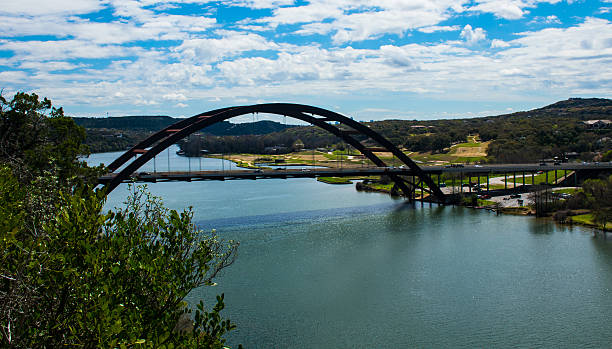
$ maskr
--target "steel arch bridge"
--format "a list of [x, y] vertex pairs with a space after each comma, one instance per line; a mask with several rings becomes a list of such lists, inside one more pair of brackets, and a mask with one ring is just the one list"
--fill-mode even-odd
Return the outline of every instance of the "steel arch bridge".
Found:
[[[407, 197], [412, 198], [415, 189], [424, 182], [429, 187], [424, 190], [436, 197], [439, 202], [445, 202], [445, 196], [433, 180], [413, 161], [388, 140], [368, 127], [350, 118], [329, 110], [307, 105], [284, 103], [268, 103], [224, 108], [208, 111], [180, 121], [150, 136], [133, 147], [106, 167], [112, 172], [112, 179], [105, 184], [106, 194], [110, 193], [121, 183], [130, 179], [135, 171], [164, 150], [181, 139], [209, 126], [242, 115], [256, 113], [274, 114], [298, 119], [321, 128], [339, 137], [352, 146], [379, 167], [387, 167], [386, 163], [373, 152], [390, 152], [414, 173], [419, 182], [409, 180], [391, 172], [389, 176], [395, 184]], [[378, 147], [368, 147], [351, 135], [361, 135], [378, 144]], [[127, 163], [130, 159], [135, 159], [121, 170], [115, 173], [119, 168]]]

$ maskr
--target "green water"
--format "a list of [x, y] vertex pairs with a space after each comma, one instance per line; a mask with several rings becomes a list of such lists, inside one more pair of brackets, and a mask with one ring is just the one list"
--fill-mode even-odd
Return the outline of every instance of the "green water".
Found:
[[[215, 229], [223, 238], [240, 240], [241, 244], [236, 263], [224, 271], [218, 280], [219, 286], [199, 289], [190, 294], [189, 300], [210, 299], [217, 293], [225, 293], [227, 315], [239, 326], [230, 337], [230, 345], [241, 343], [250, 348], [472, 348], [476, 347], [567, 348], [610, 348], [612, 340], [612, 239], [594, 238], [591, 229], [567, 227], [529, 217], [497, 216], [487, 211], [404, 203], [381, 194], [356, 192], [353, 186], [328, 185], [308, 179], [217, 182], [159, 183], [148, 187], [174, 208], [193, 206], [196, 220], [203, 229]], [[122, 185], [110, 197], [108, 206], [118, 205], [127, 193]]]

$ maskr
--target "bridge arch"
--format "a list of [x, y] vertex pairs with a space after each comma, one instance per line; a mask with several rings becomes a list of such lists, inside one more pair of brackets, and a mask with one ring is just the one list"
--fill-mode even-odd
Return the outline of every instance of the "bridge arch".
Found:
[[[124, 181], [129, 179], [135, 171], [164, 150], [181, 139], [209, 126], [242, 115], [254, 113], [266, 113], [290, 117], [301, 120], [321, 128], [339, 137], [352, 146], [373, 162], [376, 166], [383, 167], [388, 165], [373, 152], [378, 151], [386, 151], [390, 152], [412, 171], [418, 179], [429, 187], [428, 191], [436, 197], [440, 202], [444, 202], [445, 196], [432, 179], [412, 160], [388, 140], [368, 127], [343, 115], [324, 109], [307, 105], [284, 103], [268, 103], [224, 108], [208, 111], [177, 122], [152, 135], [131, 148], [106, 167], [114, 172], [131, 159], [136, 158], [113, 177], [105, 186], [108, 194]], [[396, 174], [388, 174], [405, 195], [410, 197], [417, 184], [412, 183]], [[353, 137], [354, 134], [364, 135], [379, 145], [377, 148], [368, 147]], [[342, 129], [336, 126], [344, 126], [350, 129]], [[329, 124], [334, 121], [337, 125]]]

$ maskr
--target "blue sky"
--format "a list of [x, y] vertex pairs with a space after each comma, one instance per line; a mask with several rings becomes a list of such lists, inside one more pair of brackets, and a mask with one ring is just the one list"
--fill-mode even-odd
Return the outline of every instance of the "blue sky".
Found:
[[398, 118], [405, 119], [426, 119], [483, 116], [536, 108], [570, 97], [612, 97], [612, 0], [380, 0], [376, 1], [240, 0], [213, 1], [197, 0], [170, 1], [148, 0], [20, 0], [7, 2], [0, 7], [0, 89], [5, 97], [20, 91], [32, 92], [51, 98], [55, 105], [63, 106], [68, 115], [83, 116], [159, 115], [188, 116], [223, 106], [270, 102], [292, 102], [320, 106], [363, 120]]

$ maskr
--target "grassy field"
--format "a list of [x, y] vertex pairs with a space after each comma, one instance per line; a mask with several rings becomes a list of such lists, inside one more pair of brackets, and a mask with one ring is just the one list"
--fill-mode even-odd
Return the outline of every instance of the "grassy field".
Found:
[[350, 184], [352, 183], [351, 179], [342, 177], [318, 177], [317, 180], [318, 181], [329, 184]]
[[[240, 166], [251, 168], [255, 168], [254, 163], [263, 157], [270, 159], [271, 165], [276, 160], [283, 160], [285, 164], [317, 165], [331, 167], [338, 167], [340, 162], [350, 167], [367, 166], [373, 165], [370, 160], [361, 158], [350, 158], [361, 154], [354, 149], [348, 149], [346, 150], [335, 150], [331, 152], [324, 152], [308, 150], [279, 155], [272, 155], [250, 154], [246, 153], [227, 155], [224, 158], [240, 164]], [[478, 136], [469, 136], [466, 142], [453, 145], [449, 148], [447, 153], [441, 153], [431, 154], [430, 152], [420, 153], [407, 150], [403, 150], [410, 158], [421, 165], [439, 165], [453, 163], [477, 163], [486, 159], [486, 150], [488, 146], [489, 142], [478, 142]], [[374, 152], [378, 157], [390, 166], [398, 166], [402, 164], [391, 152]], [[211, 153], [210, 157], [221, 157]]]
[[[595, 224], [593, 220], [592, 214], [581, 214], [583, 215], [579, 215], [573, 216], [571, 218], [572, 222], [596, 227], [601, 228], [601, 225]], [[611, 230], [612, 228], [612, 222], [610, 222], [606, 224], [606, 230]]]
[[581, 188], [567, 188], [563, 189], [553, 190], [553, 192], [558, 193], [563, 193], [567, 194], [574, 195], [582, 190]]

